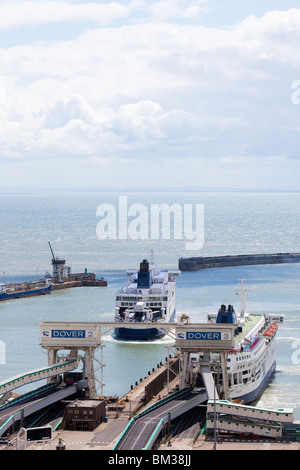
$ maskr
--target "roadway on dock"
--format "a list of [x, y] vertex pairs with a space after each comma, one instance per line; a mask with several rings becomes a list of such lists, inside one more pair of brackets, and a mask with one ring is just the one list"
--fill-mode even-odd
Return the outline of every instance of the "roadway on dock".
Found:
[[[150, 413], [143, 416], [136, 421], [133, 426], [126, 435], [124, 439], [118, 448], [118, 450], [140, 450], [144, 448], [149, 440], [153, 432], [156, 427], [164, 417], [176, 410], [185, 403], [186, 403], [195, 398], [196, 394], [198, 395], [201, 393], [190, 391], [185, 394], [178, 397], [154, 410]], [[203, 401], [205, 401], [207, 395], [203, 394]]]
[[37, 397], [30, 400], [26, 402], [22, 402], [7, 408], [3, 409], [0, 413], [0, 437], [16, 422], [20, 420], [22, 424], [22, 419], [25, 418], [35, 412], [45, 408], [59, 401], [76, 393], [78, 389], [77, 384], [66, 387], [58, 387], [54, 390], [48, 391], [41, 394]]

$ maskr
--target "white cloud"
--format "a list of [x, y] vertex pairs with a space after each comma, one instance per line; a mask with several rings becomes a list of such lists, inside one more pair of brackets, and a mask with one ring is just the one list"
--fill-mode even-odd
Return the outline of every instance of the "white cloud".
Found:
[[[212, 169], [222, 165], [232, 169], [236, 160], [239, 168], [247, 166], [248, 161], [268, 157], [273, 169], [299, 157], [297, 153], [298, 128], [300, 123], [299, 107], [291, 103], [291, 84], [298, 79], [299, 52], [300, 10], [278, 11], [270, 12], [260, 18], [250, 17], [230, 29], [220, 29], [166, 20], [193, 16], [192, 11], [200, 13], [208, 6], [208, 2], [184, 2], [164, 0], [156, 2], [132, 1], [126, 5], [114, 2], [104, 4], [61, 1], [57, 21], [78, 20], [84, 9], [83, 20], [93, 16], [103, 8], [103, 25], [123, 17], [129, 20], [124, 24], [86, 30], [74, 40], [42, 42], [0, 49], [0, 161], [19, 161], [75, 158], [104, 165], [116, 157], [136, 170], [140, 161], [165, 162], [189, 158], [194, 163], [186, 167], [186, 174], [194, 176], [198, 160], [211, 176]], [[50, 4], [58, 12], [58, 2], [39, 1], [19, 2], [20, 15], [14, 18], [15, 24], [49, 21], [54, 21], [55, 14], [49, 10]], [[9, 17], [9, 2], [0, 2], [0, 29], [3, 18]], [[134, 23], [132, 12], [139, 13], [139, 21]]]
[[94, 21], [101, 25], [106, 25], [112, 22], [128, 16], [141, 3], [134, 0], [127, 5], [114, 1], [104, 4], [94, 2], [82, 3], [72, 3], [64, 0], [60, 1], [54, 0], [25, 0], [19, 1], [15, 0], [0, 2], [0, 28], [6, 30], [26, 25], [34, 25], [44, 23], [57, 23], [65, 21]]
[[195, 20], [200, 13], [207, 10], [206, 4], [210, 0], [193, 0], [188, 3], [184, 0], [163, 0], [151, 1], [149, 6], [146, 0], [128, 0], [127, 2], [113, 1], [109, 1], [102, 3], [96, 1], [82, 2], [74, 2], [66, 0], [4, 0], [0, 2], [0, 29], [7, 30], [29, 25], [32, 26], [45, 23], [76, 22], [89, 21], [105, 27], [117, 21], [127, 19], [132, 15], [136, 15], [140, 21], [146, 20], [157, 21], [166, 21], [172, 18], [183, 18]]
[[182, 18], [191, 19], [195, 20], [200, 13], [207, 11], [207, 0], [196, 0], [188, 2], [189, 4], [184, 0], [160, 0], [151, 3], [149, 10], [153, 20], [166, 21], [172, 18]]

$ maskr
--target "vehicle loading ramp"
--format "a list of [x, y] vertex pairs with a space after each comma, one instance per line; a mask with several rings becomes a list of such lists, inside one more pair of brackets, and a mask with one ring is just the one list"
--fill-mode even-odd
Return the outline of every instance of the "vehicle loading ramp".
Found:
[[265, 437], [281, 438], [285, 431], [285, 428], [289, 428], [292, 424], [294, 419], [294, 413], [292, 409], [266, 409], [254, 406], [245, 405], [224, 400], [209, 400], [207, 404], [207, 430], [213, 430], [215, 426], [221, 430], [237, 433], [250, 433]]
[[8, 392], [22, 386], [36, 381], [45, 379], [76, 369], [78, 366], [78, 359], [73, 359], [68, 361], [62, 362], [52, 365], [34, 370], [24, 373], [18, 375], [10, 378], [4, 381], [0, 382], [0, 395]]
[[201, 373], [205, 387], [208, 399], [209, 400], [219, 399], [215, 384], [210, 367], [210, 366], [201, 365]]
[[0, 413], [0, 437], [12, 426], [14, 422], [19, 421], [28, 416], [36, 412], [70, 396], [76, 394], [79, 389], [85, 384], [86, 386], [86, 381], [80, 381], [83, 383], [77, 383], [73, 385], [69, 386], [61, 386], [57, 387], [54, 391], [50, 392], [41, 398], [35, 398], [28, 402], [24, 403], [20, 403], [8, 408], [3, 409]]
[[160, 401], [135, 417], [130, 421], [114, 447], [114, 450], [148, 450], [152, 448], [164, 425], [169, 423], [174, 419], [198, 405], [207, 401], [207, 395], [205, 390], [193, 390], [189, 389], [180, 391]]

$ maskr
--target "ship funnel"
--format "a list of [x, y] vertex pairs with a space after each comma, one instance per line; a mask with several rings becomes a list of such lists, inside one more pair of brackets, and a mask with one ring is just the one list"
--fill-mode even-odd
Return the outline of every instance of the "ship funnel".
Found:
[[237, 324], [235, 311], [232, 305], [228, 305], [228, 307], [226, 310], [226, 306], [222, 304], [218, 312], [216, 323], [231, 324]]
[[149, 264], [148, 260], [144, 259], [140, 264], [140, 269], [138, 273], [137, 286], [139, 288], [149, 288], [151, 284], [151, 273], [149, 270]]

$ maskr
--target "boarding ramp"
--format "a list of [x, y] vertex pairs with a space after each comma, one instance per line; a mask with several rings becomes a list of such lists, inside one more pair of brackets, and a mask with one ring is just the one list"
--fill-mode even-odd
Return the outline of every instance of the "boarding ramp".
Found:
[[257, 436], [263, 437], [282, 438], [282, 427], [280, 424], [272, 423], [260, 423], [248, 422], [239, 418], [228, 415], [220, 416], [218, 414], [215, 422], [213, 416], [207, 417], [206, 427], [206, 431], [213, 430], [215, 426], [218, 431], [226, 431], [230, 433], [239, 434], [253, 434]]
[[165, 425], [169, 423], [174, 419], [198, 405], [207, 401], [207, 396], [204, 390], [198, 390], [185, 389], [175, 393], [160, 401], [148, 408], [143, 412], [132, 418], [125, 429], [114, 447], [114, 450], [151, 450], [157, 438]]
[[3, 409], [0, 413], [0, 437], [16, 422], [22, 420], [28, 416], [50, 406], [55, 403], [65, 399], [77, 393], [78, 391], [86, 388], [87, 384], [87, 380], [82, 380], [77, 383], [69, 386], [62, 385], [51, 391], [47, 394], [41, 397], [33, 399], [25, 403], [20, 403], [8, 408]]
[[266, 437], [282, 437], [283, 431], [286, 426], [292, 424], [294, 420], [294, 411], [291, 409], [267, 409], [235, 403], [224, 400], [209, 400], [207, 404], [207, 417], [206, 426], [207, 430], [213, 430], [216, 426], [219, 430], [223, 430], [236, 433], [250, 433]]
[[208, 366], [202, 365], [200, 370], [202, 376], [206, 391], [208, 399], [209, 400], [214, 400], [214, 399], [218, 400], [218, 395], [213, 377], [210, 366]]
[[46, 379], [76, 369], [78, 366], [79, 361], [77, 359], [73, 359], [68, 361], [62, 362], [49, 366], [23, 373], [8, 379], [4, 381], [0, 382], [0, 395], [20, 387], [36, 381]]
[[[228, 414], [236, 416], [243, 418], [259, 420], [279, 422], [282, 423], [292, 423], [294, 420], [294, 409], [267, 409], [254, 406], [244, 405], [239, 403], [235, 403], [224, 400], [216, 400], [215, 407], [217, 413], [224, 414]], [[209, 400], [207, 404], [207, 413], [213, 412], [214, 404], [214, 400]]]

